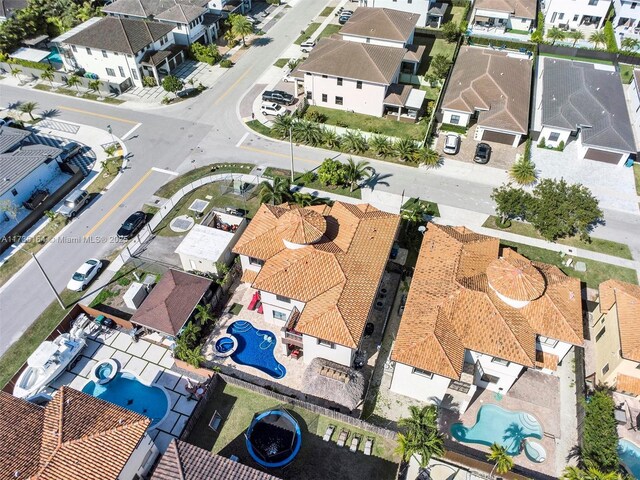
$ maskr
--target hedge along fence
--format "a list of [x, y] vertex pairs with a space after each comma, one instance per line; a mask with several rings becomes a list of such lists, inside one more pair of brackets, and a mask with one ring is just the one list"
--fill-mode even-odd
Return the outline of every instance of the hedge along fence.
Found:
[[536, 44], [529, 42], [522, 42], [477, 36], [469, 36], [468, 41], [469, 45], [479, 45], [488, 46], [490, 45], [498, 49], [503, 47], [507, 49], [516, 50], [525, 49], [532, 52], [536, 52]]

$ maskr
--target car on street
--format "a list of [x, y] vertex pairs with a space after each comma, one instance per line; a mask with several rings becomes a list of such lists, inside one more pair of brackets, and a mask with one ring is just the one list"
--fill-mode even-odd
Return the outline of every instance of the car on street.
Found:
[[448, 133], [445, 137], [444, 145], [443, 149], [444, 153], [451, 154], [449, 155], [454, 155], [458, 153], [460, 145], [460, 136], [454, 133]]
[[70, 159], [76, 155], [82, 150], [83, 146], [75, 142], [69, 142], [61, 147], [62, 152], [60, 155], [60, 159], [63, 161]]
[[300, 46], [302, 52], [304, 53], [308, 53], [315, 47], [316, 43], [315, 41], [304, 41]]
[[350, 16], [340, 16], [338, 20], [338, 22], [340, 25], [344, 25], [349, 20]]
[[67, 289], [74, 291], [83, 291], [102, 269], [103, 265], [101, 261], [95, 258], [91, 258], [84, 262], [75, 272], [67, 285]]
[[475, 155], [474, 158], [474, 162], [481, 164], [486, 164], [489, 162], [491, 154], [491, 146], [486, 143], [479, 143], [476, 147]]
[[285, 105], [290, 105], [294, 103], [295, 98], [293, 95], [281, 90], [264, 91], [261, 99], [265, 102], [271, 102], [280, 104]]
[[78, 213], [85, 205], [89, 203], [90, 197], [87, 191], [80, 189], [75, 189], [72, 193], [68, 195], [58, 213], [68, 218], [74, 218]]
[[125, 239], [130, 239], [143, 227], [146, 222], [146, 214], [141, 211], [137, 211], [130, 215], [117, 232], [118, 238]]
[[288, 114], [288, 110], [282, 106], [272, 102], [263, 102], [261, 106], [261, 111], [263, 115], [279, 116]]

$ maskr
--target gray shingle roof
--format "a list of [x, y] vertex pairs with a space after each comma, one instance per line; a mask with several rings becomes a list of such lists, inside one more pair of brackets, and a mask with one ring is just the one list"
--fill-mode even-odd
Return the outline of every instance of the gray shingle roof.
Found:
[[37, 167], [50, 158], [55, 158], [61, 153], [60, 149], [53, 147], [41, 145], [28, 145], [9, 153], [0, 154], [0, 195], [4, 194], [12, 188], [21, 180], [33, 171]]
[[[204, 12], [202, 7], [207, 6], [207, 0], [118, 0], [102, 8], [104, 13], [133, 16], [141, 18], [148, 18], [153, 17], [164, 20], [173, 21], [180, 23], [188, 23]], [[192, 7], [190, 8], [185, 8], [186, 15], [174, 12], [167, 14], [168, 10], [174, 10], [175, 6]], [[200, 8], [199, 13], [195, 14], [194, 8]]]
[[31, 135], [31, 131], [2, 126], [0, 129], [0, 154], [4, 153], [14, 148], [22, 142], [23, 140]]
[[385, 8], [358, 7], [349, 20], [341, 29], [340, 34], [344, 34], [374, 38], [407, 42], [414, 30], [420, 16], [419, 14], [411, 13]]
[[636, 152], [635, 143], [620, 76], [617, 72], [598, 68], [594, 64], [544, 57], [543, 64], [542, 124], [546, 126], [574, 130], [581, 125], [581, 140], [584, 145], [627, 152]]
[[115, 17], [105, 17], [65, 40], [64, 43], [86, 47], [111, 51], [128, 54], [135, 54], [145, 47], [172, 31], [173, 27], [165, 23]]
[[197, 18], [207, 12], [208, 10], [201, 6], [185, 4], [177, 4], [154, 17], [158, 20], [171, 21], [173, 22], [186, 24]]

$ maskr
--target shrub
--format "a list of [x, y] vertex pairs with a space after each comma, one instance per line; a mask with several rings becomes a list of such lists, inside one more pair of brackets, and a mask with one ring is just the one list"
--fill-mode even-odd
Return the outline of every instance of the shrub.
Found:
[[452, 43], [456, 42], [459, 38], [460, 32], [459, 26], [452, 22], [446, 22], [442, 27], [442, 31], [447, 42]]
[[565, 143], [564, 141], [560, 141], [557, 148], [558, 151], [563, 151], [565, 147]]
[[583, 438], [581, 456], [583, 462], [593, 462], [602, 472], [616, 472], [619, 466], [619, 459], [617, 451], [618, 439], [614, 414], [615, 405], [613, 400], [606, 390], [599, 390], [585, 403], [585, 417], [583, 425]]
[[606, 47], [607, 51], [612, 52], [618, 52], [618, 48], [612, 23], [610, 20], [606, 20], [604, 27], [604, 33], [606, 40]]
[[153, 87], [157, 86], [157, 84], [155, 78], [151, 76], [144, 76], [142, 79], [143, 86], [146, 87]]
[[468, 128], [463, 126], [444, 123], [440, 125], [440, 130], [442, 131], [455, 132], [453, 133], [466, 134], [468, 129]]
[[217, 45], [213, 44], [206, 45], [196, 42], [189, 47], [189, 55], [194, 59], [200, 62], [206, 63], [210, 65], [213, 65], [220, 60], [221, 56], [218, 49]]
[[309, 120], [310, 121], [319, 123], [323, 123], [327, 120], [327, 116], [316, 110], [311, 110], [313, 111], [308, 111], [305, 115], [305, 119]]
[[233, 66], [233, 62], [232, 61], [228, 59], [223, 59], [225, 60], [220, 61], [219, 66], [222, 68], [230, 68]]
[[541, 148], [546, 148], [546, 141], [545, 137], [541, 137], [538, 143], [538, 147]]
[[344, 184], [346, 180], [346, 173], [344, 165], [336, 159], [326, 158], [318, 169], [317, 173], [319, 181], [326, 185], [335, 186]]

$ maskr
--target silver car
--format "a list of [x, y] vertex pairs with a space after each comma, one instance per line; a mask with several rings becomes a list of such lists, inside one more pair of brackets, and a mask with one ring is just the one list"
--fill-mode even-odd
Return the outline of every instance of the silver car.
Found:
[[460, 136], [454, 133], [447, 133], [445, 137], [444, 145], [443, 150], [446, 154], [454, 155], [458, 153], [460, 145]]

